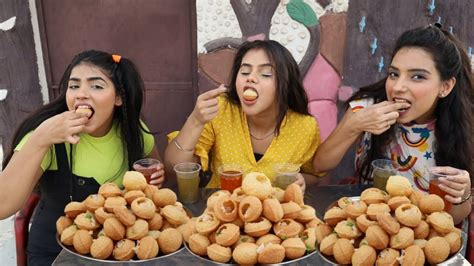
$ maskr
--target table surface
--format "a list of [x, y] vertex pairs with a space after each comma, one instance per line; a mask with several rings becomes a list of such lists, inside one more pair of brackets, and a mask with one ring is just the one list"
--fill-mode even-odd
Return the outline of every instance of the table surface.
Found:
[[[340, 198], [346, 196], [359, 196], [362, 191], [368, 186], [364, 185], [334, 185], [332, 186], [314, 186], [307, 188], [305, 195], [305, 204], [309, 205], [315, 208], [317, 212], [317, 215], [320, 219], [329, 205]], [[181, 265], [186, 264], [195, 266], [202, 265], [209, 265], [209, 262], [196, 257], [184, 248], [183, 250], [171, 256], [165, 257], [161, 259], [147, 262], [140, 263], [140, 265]], [[103, 265], [104, 263], [86, 259], [80, 257], [72, 254], [68, 251], [62, 250], [52, 265]], [[203, 212], [208, 196], [216, 190], [205, 189], [201, 191], [201, 200], [194, 204], [184, 204], [192, 212], [193, 216], [198, 216]], [[290, 265], [331, 265], [321, 258], [315, 251], [313, 255], [303, 260], [300, 260]], [[113, 265], [136, 265], [137, 263], [118, 262], [114, 261]], [[465, 250], [461, 250], [461, 254], [465, 254]]]

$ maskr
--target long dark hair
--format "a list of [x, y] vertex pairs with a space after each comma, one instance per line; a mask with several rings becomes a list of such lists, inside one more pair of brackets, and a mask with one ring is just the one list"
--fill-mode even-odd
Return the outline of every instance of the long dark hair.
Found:
[[144, 84], [134, 63], [124, 57], [117, 63], [112, 59], [112, 55], [101, 51], [89, 50], [76, 55], [66, 69], [61, 79], [59, 86], [60, 95], [54, 100], [47, 104], [25, 119], [20, 125], [14, 135], [10, 151], [5, 158], [3, 162], [4, 169], [13, 155], [14, 149], [25, 135], [36, 128], [43, 122], [49, 118], [68, 110], [66, 102], [66, 93], [71, 72], [73, 68], [81, 64], [87, 64], [95, 66], [99, 68], [112, 80], [115, 87], [117, 96], [121, 97], [123, 105], [115, 107], [114, 114], [114, 121], [120, 129], [121, 138], [124, 148], [124, 160], [128, 160], [129, 170], [133, 162], [143, 157], [143, 137], [141, 131], [147, 131], [140, 123], [140, 115], [144, 93]]
[[298, 65], [289, 51], [278, 42], [270, 40], [257, 40], [250, 42], [244, 42], [239, 48], [235, 56], [231, 72], [231, 77], [230, 88], [227, 93], [229, 100], [235, 104], [240, 105], [240, 101], [236, 89], [236, 81], [241, 65], [243, 58], [248, 51], [255, 49], [262, 49], [268, 56], [276, 74], [276, 82], [277, 86], [276, 99], [278, 103], [278, 114], [276, 118], [275, 134], [279, 134], [280, 127], [289, 109], [301, 114], [309, 115], [308, 108], [308, 101], [306, 93], [302, 84], [302, 79]]
[[[474, 145], [472, 140], [473, 128], [473, 107], [474, 101], [473, 80], [470, 60], [461, 42], [451, 33], [438, 26], [430, 26], [406, 31], [397, 40], [392, 57], [402, 48], [411, 47], [422, 49], [431, 55], [433, 59], [441, 80], [446, 81], [454, 77], [456, 81], [454, 88], [448, 96], [439, 99], [435, 111], [436, 124], [435, 129], [436, 142], [434, 147], [436, 164], [442, 166], [450, 166], [466, 170], [473, 176]], [[371, 147], [357, 174], [362, 178], [367, 178], [370, 173], [370, 161], [382, 157], [389, 144], [395, 137], [395, 127], [392, 127], [381, 135], [372, 135], [371, 142]], [[385, 89], [386, 78], [362, 88], [347, 101], [363, 98], [374, 98], [375, 102], [387, 100]]]

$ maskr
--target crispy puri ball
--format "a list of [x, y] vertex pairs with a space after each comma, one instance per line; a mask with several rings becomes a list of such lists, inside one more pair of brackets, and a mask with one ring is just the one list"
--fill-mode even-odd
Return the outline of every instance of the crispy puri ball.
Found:
[[173, 252], [177, 250], [181, 247], [183, 241], [181, 233], [176, 229], [174, 228], [168, 228], [164, 230], [163, 230], [160, 235], [158, 241], [159, 246], [161, 251], [165, 254], [168, 254]]
[[244, 192], [248, 195], [257, 197], [258, 199], [263, 200], [267, 198], [272, 192], [272, 186], [269, 178], [265, 174], [257, 172], [252, 172], [245, 175], [245, 176], [242, 182], [242, 188]]
[[97, 259], [106, 259], [112, 254], [114, 246], [113, 241], [109, 238], [105, 236], [99, 236], [97, 239], [93, 240], [93, 242], [90, 249], [91, 256]]
[[434, 237], [429, 240], [428, 241], [424, 249], [425, 254], [427, 261], [431, 264], [437, 264], [442, 262], [448, 258], [450, 251], [450, 246], [448, 242], [445, 238], [441, 237]]
[[93, 239], [89, 231], [85, 230], [79, 230], [74, 234], [73, 239], [73, 245], [76, 251], [80, 254], [88, 254], [90, 251], [91, 246], [93, 241]]
[[374, 248], [368, 245], [363, 245], [356, 249], [352, 256], [351, 261], [353, 266], [357, 266], [374, 265], [376, 260], [377, 256], [376, 252]]
[[140, 260], [144, 260], [153, 258], [157, 256], [159, 251], [159, 247], [157, 242], [153, 237], [149, 236], [144, 237], [138, 241], [136, 252], [137, 256]]
[[406, 177], [402, 176], [390, 176], [387, 182], [387, 183], [386, 187], [387, 191], [391, 197], [398, 196], [404, 196], [408, 197], [412, 194], [413, 190], [410, 182]]
[[433, 194], [429, 194], [425, 196], [420, 199], [419, 203], [419, 207], [422, 213], [428, 215], [434, 212], [439, 212], [443, 211], [445, 207], [444, 200], [440, 197], [437, 195]]
[[257, 250], [258, 246], [254, 243], [249, 243], [248, 241], [247, 243], [243, 243], [239, 245], [233, 250], [232, 255], [233, 260], [240, 265], [252, 265], [257, 264], [258, 260], [258, 255]]
[[126, 171], [123, 177], [123, 184], [126, 190], [128, 191], [135, 190], [139, 190], [143, 191], [146, 187], [148, 185], [146, 179], [143, 174], [137, 171]]
[[345, 238], [341, 238], [336, 241], [336, 242], [333, 247], [333, 253], [334, 257], [339, 264], [347, 264], [351, 263], [352, 257], [355, 251], [353, 245], [350, 240], [349, 240]]

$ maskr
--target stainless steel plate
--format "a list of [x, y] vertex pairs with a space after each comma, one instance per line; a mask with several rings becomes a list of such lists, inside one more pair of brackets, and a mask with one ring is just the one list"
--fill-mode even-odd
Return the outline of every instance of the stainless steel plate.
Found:
[[164, 254], [160, 255], [160, 253], [157, 257], [146, 260], [132, 260], [134, 259], [127, 261], [118, 261], [113, 259], [107, 260], [96, 259], [89, 255], [83, 255], [76, 252], [73, 246], [67, 246], [62, 243], [58, 234], [56, 234], [56, 239], [60, 246], [65, 250], [71, 254], [78, 257], [89, 260], [99, 262], [106, 264], [121, 264], [125, 263], [129, 264], [130, 263], [135, 264], [146, 262], [160, 261], [158, 260], [171, 256], [183, 250], [184, 249], [183, 245], [181, 248], [174, 252], [169, 254], [164, 255]]

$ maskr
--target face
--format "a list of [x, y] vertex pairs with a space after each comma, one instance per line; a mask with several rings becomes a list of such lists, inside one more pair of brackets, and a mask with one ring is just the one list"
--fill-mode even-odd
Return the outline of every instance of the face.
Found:
[[117, 96], [115, 87], [111, 79], [104, 74], [101, 68], [88, 64], [80, 64], [72, 69], [68, 84], [68, 88], [66, 94], [66, 101], [69, 110], [75, 110], [79, 108], [87, 108], [91, 109], [92, 113], [83, 132], [91, 135], [97, 137], [103, 136], [107, 134], [112, 126], [114, 108], [122, 104], [121, 98]]
[[386, 83], [386, 92], [389, 100], [399, 102], [407, 102], [411, 104], [411, 107], [399, 111], [400, 115], [397, 122], [404, 124], [414, 121], [419, 124], [427, 123], [434, 118], [434, 113], [439, 97], [445, 97], [451, 90], [453, 85], [451, 81], [441, 81], [439, 73], [435, 67], [435, 63], [432, 58], [431, 54], [420, 48], [407, 47], [399, 50], [395, 55], [389, 69], [389, 74]]
[[243, 110], [247, 116], [267, 116], [265, 115], [276, 117], [277, 110], [276, 95], [276, 79], [274, 69], [265, 51], [261, 49], [254, 49], [247, 52], [243, 58], [236, 79], [236, 87], [238, 96]]

